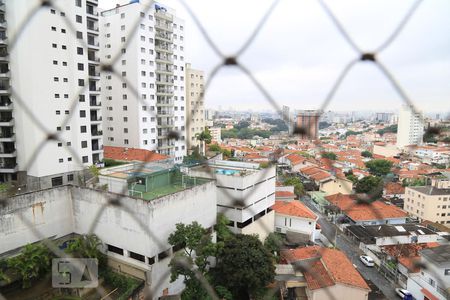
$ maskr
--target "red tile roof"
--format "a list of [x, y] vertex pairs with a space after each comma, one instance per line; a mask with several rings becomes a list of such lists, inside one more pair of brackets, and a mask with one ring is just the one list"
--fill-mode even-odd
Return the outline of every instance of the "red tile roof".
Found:
[[355, 221], [378, 220], [390, 219], [395, 218], [403, 218], [407, 216], [407, 213], [401, 209], [393, 205], [389, 205], [383, 202], [378, 200], [373, 202], [369, 204], [361, 203], [357, 201], [356, 195], [346, 195], [340, 193], [328, 196], [324, 198], [332, 204], [336, 206], [342, 211], [350, 218]]
[[295, 198], [296, 195], [292, 192], [286, 191], [276, 191], [275, 194], [275, 198]]
[[104, 146], [103, 151], [104, 149], [104, 157], [108, 159], [118, 160], [123, 161], [136, 161], [149, 162], [163, 160], [170, 158], [164, 155], [159, 154], [155, 152], [143, 149], [130, 148], [120, 147], [108, 146]]
[[285, 215], [310, 219], [316, 220], [318, 217], [307, 207], [302, 203], [294, 200], [294, 201], [289, 202], [281, 201], [275, 201], [275, 203], [272, 207], [273, 210], [277, 213]]
[[386, 195], [399, 194], [404, 194], [405, 192], [405, 188], [402, 184], [393, 182], [390, 182], [386, 184], [384, 188], [385, 190]]
[[368, 285], [344, 253], [335, 249], [324, 248], [317, 246], [311, 246], [309, 247], [285, 250], [281, 252], [282, 258], [289, 263], [300, 261], [305, 261], [307, 267], [305, 272], [303, 272], [309, 289], [313, 290], [327, 287], [339, 283], [363, 289], [370, 290]]
[[285, 158], [287, 159], [293, 164], [291, 165], [296, 165], [301, 163], [305, 161], [305, 158], [297, 154], [293, 153], [294, 154], [290, 154]]
[[315, 181], [320, 181], [324, 179], [332, 177], [332, 175], [330, 173], [323, 171], [320, 170], [320, 171], [310, 176], [310, 178], [314, 180]]

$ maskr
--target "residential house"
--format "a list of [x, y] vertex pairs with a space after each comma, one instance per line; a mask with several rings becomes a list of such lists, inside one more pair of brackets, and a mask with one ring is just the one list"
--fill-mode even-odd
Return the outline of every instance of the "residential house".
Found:
[[[295, 296], [306, 295], [308, 300], [367, 300], [370, 288], [351, 262], [344, 253], [336, 249], [323, 248], [318, 246], [313, 246], [301, 248], [285, 250], [281, 253], [283, 262], [293, 265], [295, 270], [301, 270], [302, 276], [296, 274], [300, 281], [306, 282], [306, 286], [301, 284], [295, 287]], [[295, 278], [289, 278], [293, 282]]]

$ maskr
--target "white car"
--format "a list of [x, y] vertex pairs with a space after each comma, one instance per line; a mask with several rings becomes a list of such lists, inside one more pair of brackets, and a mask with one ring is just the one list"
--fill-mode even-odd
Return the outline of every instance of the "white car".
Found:
[[412, 295], [411, 294], [408, 290], [400, 288], [395, 288], [395, 291], [398, 296], [402, 298], [400, 299], [412, 299]]
[[368, 267], [374, 267], [374, 262], [372, 258], [368, 256], [363, 256], [365, 255], [361, 256], [360, 257], [360, 261], [361, 259], [362, 263]]

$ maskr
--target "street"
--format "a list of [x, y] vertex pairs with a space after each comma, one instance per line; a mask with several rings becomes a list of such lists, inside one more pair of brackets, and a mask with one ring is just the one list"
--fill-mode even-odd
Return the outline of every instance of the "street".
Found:
[[[337, 226], [327, 220], [315, 207], [312, 203], [312, 200], [308, 197], [303, 197], [301, 201], [317, 214], [320, 216], [318, 222], [321, 227], [321, 232], [330, 242], [334, 244], [336, 239], [337, 248], [345, 253], [354, 265], [356, 265], [358, 270], [365, 279], [370, 281], [381, 290], [385, 297], [376, 299], [396, 299], [397, 297], [394, 290], [395, 287], [378, 272], [376, 268], [372, 267], [367, 267], [360, 261], [359, 256], [363, 254], [363, 253], [354, 242], [341, 233]], [[337, 240], [336, 236], [337, 233]]]

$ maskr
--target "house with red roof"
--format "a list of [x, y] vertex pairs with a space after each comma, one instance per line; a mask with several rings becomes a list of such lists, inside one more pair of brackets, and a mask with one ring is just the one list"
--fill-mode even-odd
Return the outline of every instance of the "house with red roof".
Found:
[[285, 201], [289, 202], [295, 200], [296, 196], [294, 192], [294, 186], [285, 186], [281, 185], [275, 187], [275, 199], [278, 200]]
[[294, 273], [295, 275], [284, 281], [285, 286], [290, 287], [294, 286], [298, 297], [305, 295], [307, 299], [318, 300], [367, 300], [370, 289], [364, 279], [344, 253], [336, 249], [332, 249], [315, 246], [301, 248], [284, 250], [281, 253], [282, 261], [292, 266], [294, 270], [302, 270]]
[[275, 212], [275, 232], [283, 233], [285, 234], [289, 232], [297, 233], [302, 234], [308, 236], [310, 241], [314, 241], [316, 236], [316, 224], [319, 217], [305, 205], [302, 202], [294, 200], [295, 201], [288, 201], [276, 200], [272, 208]]
[[384, 185], [383, 193], [383, 197], [387, 199], [397, 198], [398, 199], [404, 199], [405, 193], [405, 187], [401, 184], [397, 182], [389, 182]]
[[377, 200], [371, 202], [362, 195], [346, 195], [340, 193], [324, 197], [330, 204], [336, 208], [339, 213], [346, 216], [352, 224], [361, 225], [370, 225], [393, 224], [402, 224], [406, 223], [407, 213], [403, 210], [393, 205], [387, 204], [383, 201]]

